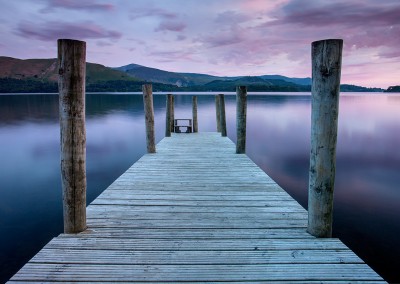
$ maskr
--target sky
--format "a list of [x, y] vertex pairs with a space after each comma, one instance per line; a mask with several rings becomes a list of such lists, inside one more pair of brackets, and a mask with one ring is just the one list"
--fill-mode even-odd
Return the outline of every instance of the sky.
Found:
[[87, 61], [113, 67], [118, 67], [132, 63], [175, 72], [185, 72], [202, 73], [221, 76], [244, 76], [278, 74], [293, 77], [311, 77], [311, 43], [318, 40], [340, 38], [344, 40], [341, 83], [384, 88], [393, 85], [400, 85], [400, 0], [203, 0], [0, 0], [2, 11], [0, 18], [0, 55], [24, 59], [33, 58], [55, 58], [57, 54], [57, 38], [66, 38], [87, 41]]

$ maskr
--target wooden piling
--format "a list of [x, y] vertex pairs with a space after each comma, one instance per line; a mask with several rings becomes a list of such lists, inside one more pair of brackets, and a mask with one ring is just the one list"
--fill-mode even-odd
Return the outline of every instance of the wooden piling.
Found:
[[311, 149], [309, 183], [308, 214], [308, 227], [307, 231], [314, 236], [319, 237], [332, 237], [333, 199], [336, 159], [337, 126], [341, 68], [343, 40], [337, 39], [331, 39], [318, 41], [312, 43], [312, 108]]
[[246, 127], [247, 105], [247, 87], [245, 86], [237, 86], [236, 89], [236, 96], [237, 106], [236, 113], [237, 117], [236, 122], [237, 134], [236, 153], [239, 154], [243, 154], [245, 153], [246, 143]]
[[193, 96], [192, 99], [192, 108], [193, 124], [193, 131], [194, 133], [198, 132], [198, 126], [197, 109], [197, 96]]
[[152, 85], [150, 84], [144, 84], [143, 86], [142, 84], [143, 98], [144, 104], [145, 118], [146, 132], [147, 152], [150, 153], [154, 153], [156, 152], [155, 143], [155, 139], [154, 118], [153, 100], [152, 89]]
[[86, 67], [86, 42], [67, 39], [58, 39], [58, 67], [59, 79], [58, 78], [59, 98], [60, 137], [61, 155], [61, 176], [63, 199], [63, 209], [64, 233], [78, 233], [86, 230], [86, 141], [85, 118], [85, 89]]
[[171, 111], [171, 131], [172, 133], [175, 132], [174, 121], [175, 121], [174, 114], [174, 103], [175, 97], [176, 96], [172, 95]]
[[166, 97], [166, 128], [165, 135], [166, 137], [170, 137], [171, 135], [171, 130], [173, 125], [172, 116], [171, 118], [172, 102], [172, 95], [170, 94], [169, 93]]
[[219, 95], [216, 95], [215, 98], [216, 113], [216, 117], [217, 131], [218, 132], [220, 133], [221, 132], [220, 117], [220, 102]]
[[220, 110], [220, 120], [221, 136], [226, 137], [227, 135], [226, 121], [225, 108], [224, 94], [219, 94]]

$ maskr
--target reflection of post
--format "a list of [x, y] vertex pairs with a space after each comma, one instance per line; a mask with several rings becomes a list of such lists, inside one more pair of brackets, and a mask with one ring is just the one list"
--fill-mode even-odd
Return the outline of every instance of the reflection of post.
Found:
[[175, 132], [174, 125], [175, 124], [174, 121], [175, 121], [174, 114], [174, 103], [175, 97], [176, 96], [172, 95], [171, 108], [171, 132]]
[[172, 95], [170, 94], [169, 93], [166, 97], [166, 128], [165, 135], [166, 137], [170, 137], [171, 135], [171, 127], [172, 129], [171, 122], [172, 122], [171, 119]]
[[221, 136], [225, 137], [226, 136], [227, 136], [226, 122], [225, 107], [224, 94], [219, 94], [220, 110], [220, 120]]
[[85, 118], [85, 88], [86, 66], [86, 43], [81, 41], [65, 39], [59, 39], [58, 41], [59, 105], [61, 143], [61, 175], [63, 199], [64, 233], [78, 233], [86, 230], [86, 141]]
[[215, 98], [216, 115], [217, 132], [221, 132], [220, 117], [220, 102], [219, 95], [216, 95]]
[[146, 135], [147, 149], [148, 153], [154, 153], [156, 152], [155, 143], [155, 139], [154, 118], [153, 100], [152, 89], [152, 85], [150, 84], [145, 84], [143, 85], [142, 86], [143, 95], [144, 107], [145, 115]]
[[193, 131], [194, 133], [198, 132], [198, 126], [197, 109], [197, 96], [193, 96], [192, 99], [192, 108], [193, 124]]
[[333, 200], [334, 182], [335, 176], [338, 108], [340, 81], [343, 40], [337, 39], [326, 40], [318, 41], [312, 43], [312, 114], [310, 170], [309, 181], [308, 216], [308, 232], [314, 236], [319, 237], [332, 237]]
[[247, 90], [246, 86], [238, 86], [236, 89], [237, 111], [237, 121], [236, 119], [237, 127], [237, 135], [236, 152], [237, 154], [241, 154], [245, 153], [246, 143], [246, 123], [247, 101]]

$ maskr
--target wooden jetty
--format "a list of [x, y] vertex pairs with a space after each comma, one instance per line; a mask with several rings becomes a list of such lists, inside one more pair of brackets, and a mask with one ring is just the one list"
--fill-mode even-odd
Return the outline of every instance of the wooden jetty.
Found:
[[166, 137], [158, 144], [156, 154], [146, 154], [114, 182], [95, 200], [87, 208], [87, 230], [77, 234], [62, 234], [52, 240], [13, 277], [9, 283], [19, 282], [95, 282], [110, 283], [121, 282], [156, 283], [171, 282], [213, 282], [342, 283], [346, 282], [371, 283], [385, 282], [379, 276], [339, 240], [332, 238], [316, 238], [307, 233], [307, 212], [244, 154], [236, 154], [236, 145], [219, 133], [202, 133], [180, 134], [172, 133], [171, 137]]
[[166, 137], [155, 147], [154, 114], [151, 84], [143, 85], [147, 149], [147, 153], [86, 208], [85, 131], [85, 42], [61, 39], [58, 44], [61, 145], [61, 172], [63, 193], [64, 233], [51, 241], [8, 282], [50, 282], [153, 283], [277, 282], [282, 283], [368, 283], [385, 282], [379, 276], [339, 240], [332, 238], [332, 217], [338, 109], [341, 64], [342, 40], [325, 40], [312, 43], [313, 73], [312, 96], [312, 123], [309, 198], [309, 212], [305, 210], [245, 155], [246, 135], [247, 87], [237, 86], [237, 145], [227, 139], [224, 94], [219, 94], [216, 101], [217, 133], [197, 133], [197, 97], [193, 97], [193, 134], [191, 120], [188, 134], [171, 133], [174, 129], [174, 97], [168, 94], [166, 102]]

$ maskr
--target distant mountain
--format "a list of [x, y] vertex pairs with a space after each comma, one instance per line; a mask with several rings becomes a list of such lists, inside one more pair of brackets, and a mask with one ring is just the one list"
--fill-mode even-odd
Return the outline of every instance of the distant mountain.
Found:
[[384, 90], [385, 89], [377, 88], [371, 88], [359, 86], [347, 84], [342, 84], [340, 87], [340, 91], [343, 92], [383, 92]]
[[204, 74], [186, 73], [181, 73], [171, 72], [149, 67], [147, 67], [135, 64], [131, 64], [124, 66], [115, 68], [113, 69], [125, 72], [130, 76], [140, 79], [144, 81], [154, 82], [166, 84], [170, 84], [175, 85], [179, 87], [185, 87], [197, 85], [202, 85], [206, 83], [210, 82], [219, 78], [219, 77]]
[[[190, 73], [182, 73], [166, 71], [136, 64], [131, 64], [115, 68], [114, 69], [125, 72], [130, 75], [141, 80], [175, 85], [179, 87], [184, 87], [204, 85], [216, 80], [227, 81], [234, 81], [247, 76], [216, 76], [204, 74]], [[279, 75], [264, 75], [260, 76], [249, 76], [252, 77], [257, 77], [261, 79], [270, 80], [279, 80], [300, 85], [311, 85], [311, 78], [292, 78]], [[285, 85], [284, 83], [279, 85]]]
[[[193, 73], [178, 73], [132, 64], [115, 68], [110, 68], [99, 64], [87, 63], [86, 92], [134, 92], [141, 91], [142, 84], [148, 82], [153, 84], [153, 91], [168, 91], [172, 92], [181, 91], [235, 91], [236, 86], [243, 85], [248, 86], [248, 91], [261, 91], [268, 92], [281, 91], [288, 92], [311, 91], [311, 78], [292, 78], [279, 75], [246, 76], [224, 77]], [[58, 92], [57, 79], [57, 59], [28, 59], [24, 60], [0, 56], [0, 93], [13, 92]], [[364, 92], [384, 91], [378, 88], [368, 88], [352, 85], [341, 85], [341, 91]], [[391, 90], [397, 90], [397, 86], [393, 86]]]
[[240, 77], [234, 80], [215, 80], [206, 84], [202, 85], [192, 86], [191, 89], [195, 91], [235, 91], [236, 86], [246, 85], [249, 92], [267, 92], [280, 91], [291, 92], [306, 91], [310, 91], [310, 86], [305, 86], [292, 83], [279, 79], [264, 79], [260, 77], [256, 76], [248, 76], [244, 77]]
[[261, 78], [266, 79], [275, 79], [282, 80], [300, 85], [311, 85], [311, 79], [310, 77], [302, 78], [292, 78], [279, 75], [262, 75]]
[[[140, 80], [174, 85], [178, 87], [180, 91], [235, 91], [235, 87], [239, 85], [247, 85], [249, 91], [286, 91], [290, 92], [303, 91], [311, 91], [311, 86], [312, 82], [310, 77], [300, 78], [293, 78], [280, 75], [243, 76], [228, 77], [228, 76], [223, 77], [204, 74], [172, 72], [148, 67], [136, 64], [130, 64], [125, 66], [114, 68], [114, 69], [125, 72], [129, 75]], [[354, 85], [344, 84], [340, 86], [342, 92], [381, 92], [385, 90], [378, 88], [368, 88]]]
[[[58, 78], [57, 65], [57, 59], [28, 59], [24, 60], [8, 57], [4, 57], [0, 56], [0, 93], [11, 92], [57, 92], [58, 90], [57, 82]], [[129, 76], [125, 73], [99, 64], [87, 63], [86, 66], [86, 90], [89, 91], [94, 88], [99, 84], [106, 82], [111, 82], [110, 85], [116, 86], [125, 82], [137, 82], [138, 80]]]
[[394, 92], [398, 93], [396, 92], [400, 93], [400, 85], [396, 85], [398, 86], [391, 86], [386, 90], [384, 91], [387, 92]]
[[[4, 57], [0, 56], [0, 78], [23, 79], [27, 79], [47, 81], [57, 82], [58, 78], [57, 65], [57, 59], [28, 59], [24, 60], [8, 57]], [[125, 73], [99, 64], [87, 63], [86, 68], [87, 75], [86, 80], [88, 84], [101, 81], [118, 80], [127, 80], [132, 81], [133, 79]]]

